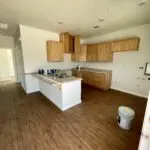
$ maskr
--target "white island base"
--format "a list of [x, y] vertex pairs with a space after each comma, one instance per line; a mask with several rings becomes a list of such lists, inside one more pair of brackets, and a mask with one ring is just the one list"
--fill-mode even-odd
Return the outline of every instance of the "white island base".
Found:
[[76, 105], [81, 103], [81, 79], [71, 80], [68, 82], [63, 82], [59, 84], [51, 84], [51, 83], [46, 81], [41, 78], [39, 78], [39, 86], [40, 92], [44, 95], [53, 103], [60, 109], [63, 111]]

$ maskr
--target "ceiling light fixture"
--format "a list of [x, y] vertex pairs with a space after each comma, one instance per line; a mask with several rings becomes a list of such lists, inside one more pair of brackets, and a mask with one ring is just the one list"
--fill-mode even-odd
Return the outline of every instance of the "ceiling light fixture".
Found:
[[138, 5], [141, 6], [145, 5], [147, 2], [147, 0], [143, 0], [139, 2]]
[[104, 18], [101, 18], [97, 21], [102, 22], [104, 21]]
[[63, 24], [63, 22], [62, 21], [58, 21], [58, 24]]
[[92, 27], [92, 29], [96, 29], [101, 27], [98, 25], [96, 25]]
[[3, 23], [0, 23], [0, 29], [8, 30], [6, 29], [8, 29], [8, 25]]

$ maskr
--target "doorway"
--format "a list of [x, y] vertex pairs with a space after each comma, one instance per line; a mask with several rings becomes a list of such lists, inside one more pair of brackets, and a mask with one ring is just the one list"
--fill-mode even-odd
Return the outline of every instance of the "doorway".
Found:
[[14, 63], [13, 62], [12, 50], [10, 49], [6, 49], [0, 48], [0, 82], [7, 81], [14, 81], [15, 79]]

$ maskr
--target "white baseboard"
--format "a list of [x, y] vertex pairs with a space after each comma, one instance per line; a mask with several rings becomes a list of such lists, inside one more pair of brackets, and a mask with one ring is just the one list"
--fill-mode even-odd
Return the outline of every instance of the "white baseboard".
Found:
[[0, 81], [3, 81], [1, 82], [6, 81], [10, 81], [11, 79], [11, 77], [7, 77], [9, 78], [0, 78]]
[[32, 93], [39, 92], [39, 89], [34, 89], [36, 90], [28, 90], [26, 91], [25, 89], [26, 94], [31, 94]]
[[112, 89], [126, 93], [128, 93], [139, 97], [148, 98], [148, 95], [143, 95], [138, 93], [127, 91], [122, 89], [114, 88], [111, 87], [111, 89]]
[[75, 103], [69, 105], [63, 106], [64, 107], [60, 110], [64, 111], [72, 107], [82, 103], [81, 101], [82, 100], [78, 101]]

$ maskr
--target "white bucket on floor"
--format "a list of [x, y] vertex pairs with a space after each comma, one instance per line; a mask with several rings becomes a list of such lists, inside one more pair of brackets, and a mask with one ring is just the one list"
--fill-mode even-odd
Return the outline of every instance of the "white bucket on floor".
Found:
[[135, 116], [135, 114], [134, 110], [131, 109], [131, 108], [123, 106], [120, 106], [118, 110], [118, 115], [117, 119], [118, 121], [118, 125], [122, 128], [127, 130], [131, 129], [133, 120]]

